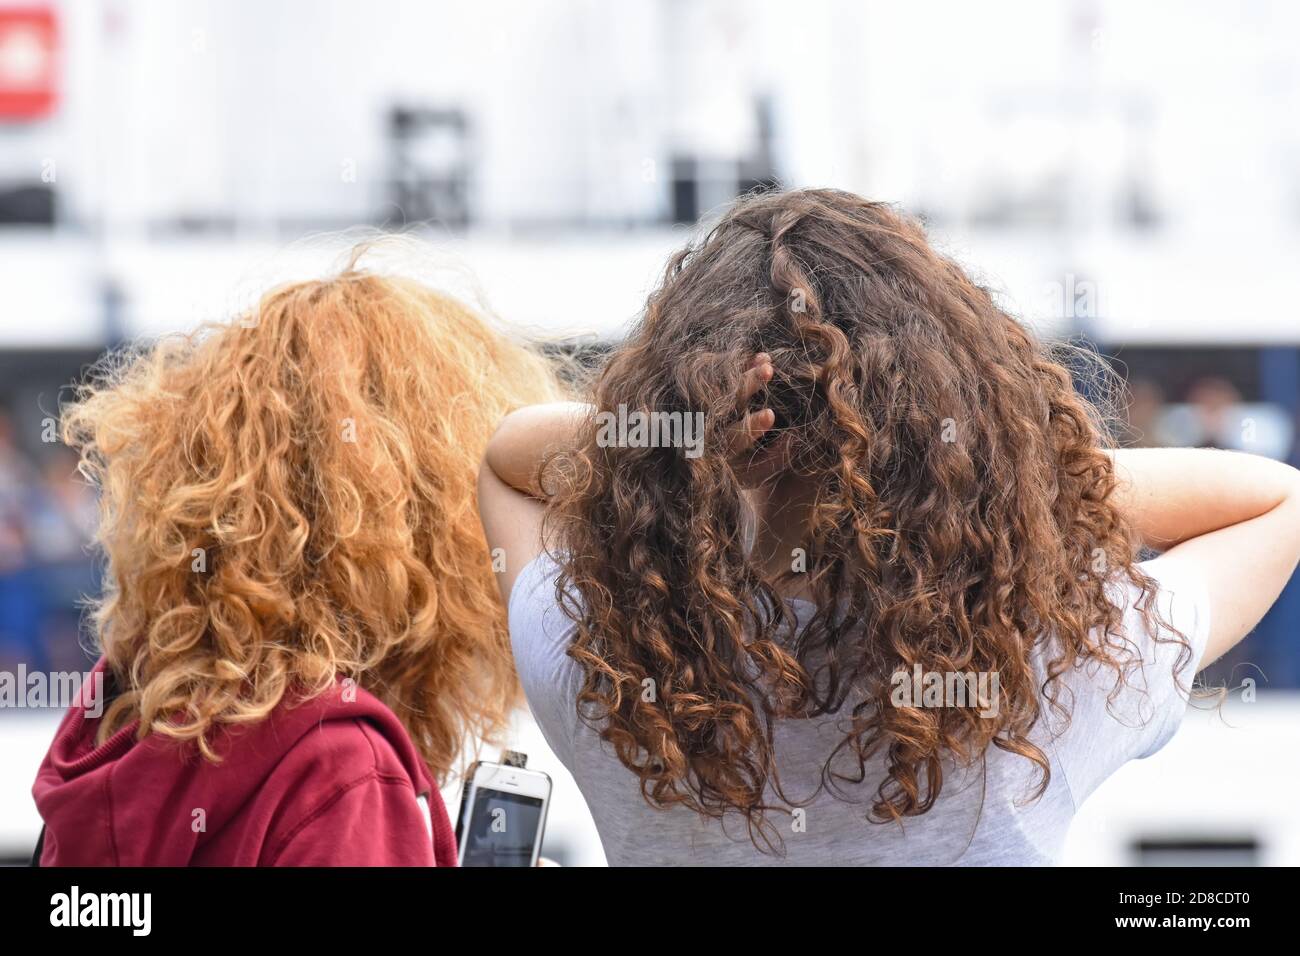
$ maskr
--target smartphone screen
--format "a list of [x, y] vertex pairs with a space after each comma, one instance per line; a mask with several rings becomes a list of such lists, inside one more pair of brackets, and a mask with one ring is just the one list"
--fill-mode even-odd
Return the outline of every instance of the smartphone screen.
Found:
[[461, 866], [502, 867], [528, 867], [532, 865], [534, 847], [542, 821], [544, 802], [542, 798], [496, 790], [480, 785], [470, 789]]

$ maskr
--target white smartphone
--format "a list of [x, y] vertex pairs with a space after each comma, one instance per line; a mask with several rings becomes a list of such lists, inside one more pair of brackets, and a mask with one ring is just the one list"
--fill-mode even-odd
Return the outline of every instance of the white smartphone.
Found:
[[551, 792], [551, 779], [545, 773], [508, 765], [488, 762], [476, 762], [470, 769], [463, 788], [456, 833], [459, 864], [466, 867], [536, 867], [540, 853]]

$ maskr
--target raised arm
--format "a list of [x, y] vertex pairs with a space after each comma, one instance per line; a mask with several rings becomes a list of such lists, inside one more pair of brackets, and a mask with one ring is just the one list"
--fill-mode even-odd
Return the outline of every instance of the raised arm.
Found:
[[[590, 405], [568, 402], [523, 407], [506, 416], [489, 442], [479, 474], [478, 505], [489, 548], [504, 561], [505, 571], [498, 574], [498, 582], [507, 603], [519, 571], [539, 554], [543, 546], [541, 531], [545, 500], [554, 489], [547, 489], [547, 475], [539, 475], [539, 468], [550, 453], [573, 447], [578, 437], [577, 431], [593, 412]], [[736, 396], [736, 416], [727, 429], [725, 451], [740, 470], [760, 437], [775, 423], [775, 414], [770, 408], [746, 409], [751, 398], [773, 377], [773, 368], [766, 352], [753, 355], [745, 369]]]
[[517, 574], [542, 550], [541, 529], [546, 493], [537, 483], [539, 469], [548, 454], [571, 447], [580, 423], [589, 412], [589, 406], [565, 402], [524, 407], [509, 414], [502, 420], [487, 447], [478, 480], [478, 502], [480, 515], [489, 547], [495, 556], [504, 559], [504, 571], [496, 575], [504, 598], [507, 602]]
[[1165, 552], [1161, 560], [1186, 569], [1207, 587], [1211, 621], [1209, 640], [1200, 666], [1208, 665], [1244, 638], [1256, 625], [1281, 592], [1300, 560], [1300, 471], [1265, 457], [1242, 453], [1199, 449], [1124, 449], [1112, 453], [1118, 482], [1114, 500], [1147, 546]]

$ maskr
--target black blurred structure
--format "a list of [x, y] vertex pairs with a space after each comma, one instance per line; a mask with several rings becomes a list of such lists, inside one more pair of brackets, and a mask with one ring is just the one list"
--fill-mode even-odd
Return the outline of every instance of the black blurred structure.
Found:
[[396, 206], [403, 225], [414, 222], [430, 222], [463, 229], [471, 223], [470, 172], [472, 166], [470, 121], [463, 110], [448, 108], [395, 106], [389, 113], [387, 142], [390, 150], [390, 201]]
[[0, 226], [21, 225], [53, 226], [56, 218], [56, 204], [54, 190], [47, 185], [25, 185], [6, 188], [0, 188]]
[[757, 145], [752, 154], [730, 161], [687, 155], [673, 156], [670, 166], [669, 220], [676, 225], [693, 225], [713, 207], [745, 194], [779, 188], [773, 144], [775, 131], [770, 100], [760, 97], [754, 103], [757, 131]]
[[1129, 851], [1132, 865], [1152, 867], [1169, 866], [1260, 866], [1261, 845], [1253, 835], [1208, 837], [1192, 836], [1170, 839], [1143, 838], [1132, 842]]

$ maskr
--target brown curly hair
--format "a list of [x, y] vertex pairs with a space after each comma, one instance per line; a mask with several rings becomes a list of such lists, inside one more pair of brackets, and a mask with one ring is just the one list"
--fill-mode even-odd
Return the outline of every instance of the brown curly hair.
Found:
[[506, 337], [473, 309], [412, 279], [374, 274], [358, 265], [363, 246], [338, 276], [275, 288], [245, 317], [111, 355], [94, 371], [62, 413], [65, 441], [82, 453], [82, 470], [100, 489], [101, 519], [97, 540], [107, 561], [107, 586], [93, 613], [97, 639], [120, 692], [107, 709], [97, 735], [102, 740], [138, 718], [140, 738], [151, 733], [194, 743], [208, 759], [218, 759], [212, 730], [261, 720], [282, 701], [320, 693], [340, 676], [352, 678], [395, 711], [435, 776], [445, 778], [470, 738], [489, 737], [502, 728], [519, 696], [498, 589], [475, 506], [478, 461], [499, 418], [517, 405], [555, 399], [559, 391], [547, 362]]
[[[1047, 701], [1069, 719], [1056, 678], [1088, 659], [1113, 667], [1117, 694], [1132, 666], [1111, 586], [1126, 580], [1142, 590], [1139, 606], [1152, 624], [1154, 583], [1135, 563], [1135, 540], [1109, 497], [1115, 483], [1101, 416], [1075, 389], [1071, 373], [955, 264], [932, 249], [919, 225], [886, 206], [835, 190], [765, 193], [739, 201], [710, 231], [673, 257], [641, 321], [596, 378], [592, 414], [617, 409], [705, 414], [704, 454], [692, 458], [675, 448], [602, 446], [594, 428], [553, 470], [561, 478], [546, 516], [560, 573], [555, 594], [577, 627], [570, 653], [584, 674], [577, 710], [641, 780], [642, 794], [654, 806], [681, 804], [709, 817], [739, 810], [758, 844], [766, 810], [792, 805], [781, 789], [773, 754], [773, 721], [835, 713], [848, 719], [843, 738], [824, 764], [821, 785], [841, 796], [867, 777], [867, 761], [882, 756], [887, 772], [872, 800], [871, 820], [892, 821], [927, 812], [941, 793], [945, 761], [980, 762], [990, 744], [1037, 764], [1040, 796], [1051, 773], [1047, 756], [1029, 739]], [[759, 352], [769, 353], [776, 375], [751, 405], [777, 411], [773, 436], [786, 437], [787, 466], [816, 488], [806, 527], [806, 590], [817, 613], [795, 637], [784, 599], [797, 574], [768, 575], [747, 548], [741, 525], [746, 492], [724, 450], [743, 371]], [[997, 672], [1003, 700], [995, 720], [967, 708], [892, 707], [890, 678], [919, 664], [925, 672]], [[831, 773], [831, 761], [844, 752], [858, 773]], [[1035, 671], [1035, 649], [1042, 649], [1046, 675]]]

